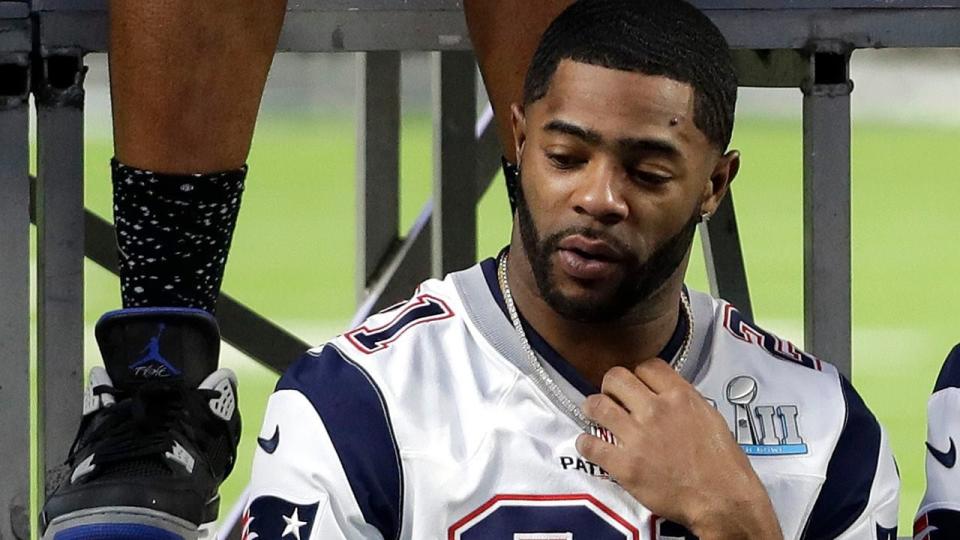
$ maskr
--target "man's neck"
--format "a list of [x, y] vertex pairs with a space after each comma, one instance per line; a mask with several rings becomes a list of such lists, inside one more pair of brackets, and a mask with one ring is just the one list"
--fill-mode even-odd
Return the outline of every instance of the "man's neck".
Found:
[[679, 302], [682, 286], [683, 264], [676, 275], [672, 277], [641, 306], [619, 321], [599, 323], [584, 323], [565, 318], [552, 309], [539, 293], [527, 258], [520, 251], [513, 251], [515, 255], [509, 257], [507, 277], [511, 292], [518, 309], [527, 321], [545, 340], [589, 382], [599, 389], [606, 371], [618, 365], [630, 369], [660, 353], [669, 341], [677, 325], [679, 314]]

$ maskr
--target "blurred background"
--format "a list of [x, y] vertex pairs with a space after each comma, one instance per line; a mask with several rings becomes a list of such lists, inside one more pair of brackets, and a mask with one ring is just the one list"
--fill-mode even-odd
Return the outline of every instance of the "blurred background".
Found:
[[[945, 354], [960, 340], [960, 226], [960, 50], [858, 51], [853, 55], [853, 259], [854, 383], [891, 436], [903, 481], [900, 530], [908, 532], [923, 489], [925, 404]], [[285, 54], [277, 55], [262, 106], [250, 160], [250, 174], [224, 282], [225, 291], [315, 345], [343, 331], [354, 310], [354, 204], [356, 60], [355, 54]], [[802, 176], [801, 95], [797, 89], [741, 89], [733, 146], [743, 152], [742, 170], [733, 187], [756, 320], [765, 328], [802, 346]], [[406, 230], [430, 193], [432, 161], [429, 54], [413, 53], [403, 56], [402, 196], [401, 231]], [[105, 55], [87, 55], [86, 206], [111, 220], [109, 160], [112, 154], [108, 84]], [[223, 487], [223, 516], [238, 498], [248, 478], [251, 457], [265, 404], [277, 376], [226, 346], [221, 363], [238, 371], [244, 432], [237, 469]], [[86, 271], [87, 365], [99, 364], [92, 328], [101, 313], [120, 306], [118, 279], [88, 261]], [[479, 207], [479, 258], [491, 256], [507, 241], [511, 220], [502, 181], [497, 179]], [[690, 287], [708, 289], [698, 242], [688, 280]]]

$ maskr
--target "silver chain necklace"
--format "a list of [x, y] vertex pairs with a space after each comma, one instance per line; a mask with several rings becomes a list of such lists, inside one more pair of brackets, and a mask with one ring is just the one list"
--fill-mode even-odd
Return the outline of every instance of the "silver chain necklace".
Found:
[[[564, 393], [546, 370], [534, 351], [527, 338], [518, 313], [507, 278], [507, 265], [508, 253], [504, 252], [498, 262], [498, 281], [504, 296], [506, 307], [513, 326], [519, 338], [526, 355], [527, 360], [535, 375], [534, 381], [553, 401], [570, 415], [584, 431], [596, 435], [604, 431], [601, 427], [587, 418], [581, 409]], [[687, 295], [681, 292], [681, 304], [683, 308], [683, 315], [687, 320], [687, 330], [677, 356], [670, 363], [678, 374], [682, 369], [686, 360], [693, 333], [693, 319], [692, 312]]]

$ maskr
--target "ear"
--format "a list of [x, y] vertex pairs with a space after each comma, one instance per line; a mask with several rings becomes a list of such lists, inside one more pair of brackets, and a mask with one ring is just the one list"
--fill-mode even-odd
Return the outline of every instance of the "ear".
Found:
[[511, 119], [513, 136], [517, 163], [515, 164], [519, 167], [522, 160], [526, 134], [526, 123], [523, 105], [514, 102], [511, 106]]
[[701, 202], [701, 214], [714, 214], [723, 198], [727, 193], [730, 185], [738, 173], [740, 165], [740, 153], [736, 150], [731, 150], [719, 158], [711, 174], [709, 181], [705, 184]]

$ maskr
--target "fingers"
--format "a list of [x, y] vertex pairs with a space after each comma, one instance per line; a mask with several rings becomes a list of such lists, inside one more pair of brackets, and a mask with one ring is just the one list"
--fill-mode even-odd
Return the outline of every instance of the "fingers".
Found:
[[604, 394], [595, 394], [587, 397], [583, 404], [582, 410], [587, 417], [601, 426], [609, 430], [618, 438], [622, 440], [623, 436], [629, 433], [633, 422], [628, 411], [610, 397]]
[[631, 485], [643, 482], [643, 466], [639, 460], [632, 457], [628, 450], [610, 443], [595, 436], [584, 433], [578, 436], [575, 444], [577, 450], [583, 458], [598, 465], [615, 481], [619, 483], [626, 482]]
[[620, 367], [614, 367], [605, 374], [601, 386], [601, 392], [620, 404], [630, 412], [642, 409], [645, 402], [654, 396], [653, 390], [626, 368]]
[[577, 451], [587, 460], [597, 464], [609, 472], [607, 465], [615, 463], [619, 450], [615, 445], [587, 433], [582, 433], [577, 438], [575, 444]]
[[653, 358], [642, 362], [634, 368], [633, 374], [646, 386], [656, 394], [660, 394], [668, 390], [681, 386], [687, 386], [688, 384], [672, 366], [660, 358]]
[[673, 389], [690, 385], [668, 363], [658, 358], [652, 358], [637, 365], [632, 372], [622, 367], [613, 367], [604, 377], [601, 388], [602, 393], [609, 395], [632, 411], [636, 407], [641, 406], [645, 398]]

